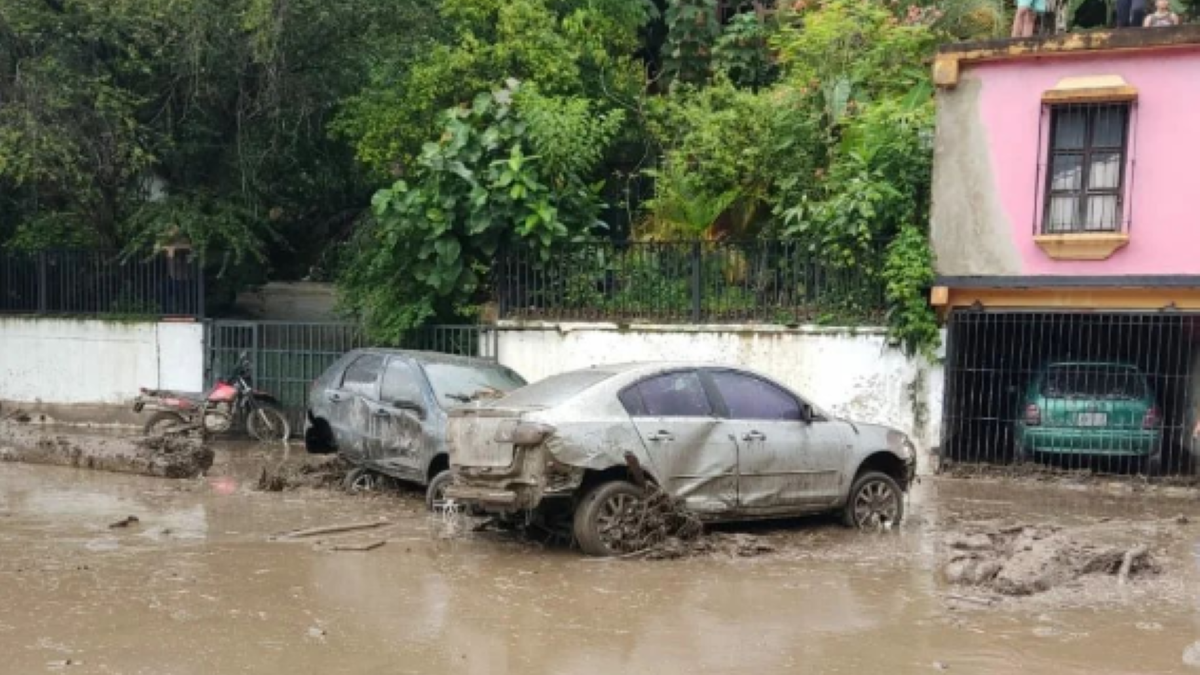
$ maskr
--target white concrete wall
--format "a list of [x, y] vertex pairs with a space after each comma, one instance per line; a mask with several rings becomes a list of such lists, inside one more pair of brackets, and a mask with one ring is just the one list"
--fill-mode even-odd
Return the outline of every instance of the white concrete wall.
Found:
[[692, 360], [740, 365], [761, 371], [784, 383], [823, 408], [856, 421], [885, 424], [907, 432], [926, 454], [921, 463], [923, 473], [931, 467], [928, 451], [939, 442], [942, 401], [943, 373], [941, 365], [906, 356], [902, 351], [888, 345], [882, 329], [817, 328], [781, 329], [747, 326], [638, 326], [622, 328], [612, 324], [512, 324], [504, 324], [498, 339], [498, 360], [533, 381], [559, 372], [609, 363], [657, 360]]
[[203, 326], [198, 323], [142, 323], [48, 318], [0, 318], [0, 400], [57, 404], [125, 404], [136, 394], [139, 387], [155, 387], [199, 391], [203, 386]]

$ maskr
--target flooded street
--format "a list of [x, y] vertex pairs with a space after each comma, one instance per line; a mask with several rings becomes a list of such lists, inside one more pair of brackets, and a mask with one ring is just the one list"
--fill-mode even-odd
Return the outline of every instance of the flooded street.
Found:
[[[825, 520], [741, 527], [776, 546], [776, 552], [749, 559], [709, 556], [672, 561], [597, 560], [488, 533], [446, 539], [443, 525], [426, 515], [418, 492], [366, 499], [318, 489], [266, 494], [251, 490], [259, 468], [282, 451], [222, 450], [207, 479], [176, 481], [54, 467], [0, 463], [0, 673], [45, 672], [191, 674], [258, 672], [569, 674], [616, 673], [1018, 673], [1190, 673], [1188, 648], [1199, 639], [1200, 511], [1195, 492], [1147, 495], [1097, 486], [1089, 490], [983, 481], [924, 480], [910, 500], [910, 517], [898, 533], [856, 534]], [[1119, 587], [1114, 577], [1099, 579], [1110, 591], [1094, 594], [1095, 583], [988, 606], [952, 598], [972, 592], [942, 582], [943, 534], [954, 523], [993, 519], [1063, 525], [1113, 522], [1120, 532], [1151, 545], [1163, 568], [1160, 574]], [[331, 551], [316, 539], [271, 541], [274, 534], [305, 527], [388, 518], [385, 528], [342, 536], [346, 540], [388, 539], [385, 546], [368, 551]], [[127, 527], [109, 527], [129, 515], [139, 520]]]

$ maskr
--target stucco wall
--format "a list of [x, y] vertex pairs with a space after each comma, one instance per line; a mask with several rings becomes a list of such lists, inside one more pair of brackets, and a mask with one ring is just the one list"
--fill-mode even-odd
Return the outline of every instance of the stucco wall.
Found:
[[499, 360], [532, 381], [560, 372], [609, 363], [655, 360], [693, 360], [740, 365], [769, 374], [831, 412], [862, 422], [887, 424], [910, 434], [926, 453], [921, 464], [923, 472], [931, 466], [928, 450], [937, 443], [942, 415], [942, 366], [911, 358], [888, 345], [882, 331], [815, 328], [787, 329], [719, 326], [707, 327], [649, 326], [622, 329], [610, 324], [509, 325], [498, 334]]
[[[1092, 53], [1068, 57], [987, 62], [965, 66], [957, 88], [939, 91], [931, 229], [939, 274], [949, 276], [1069, 275], [1200, 275], [1200, 258], [1195, 255], [1200, 239], [1192, 205], [1193, 181], [1190, 160], [1200, 155], [1200, 129], [1193, 123], [1194, 111], [1200, 108], [1200, 47], [1153, 54]], [[1041, 96], [1064, 78], [1117, 74], [1139, 91], [1130, 137], [1134, 166], [1130, 194], [1131, 242], [1104, 261], [1063, 261], [1050, 259], [1033, 241], [1037, 196], [1038, 168], [1046, 160], [1039, 156], [1039, 125], [1042, 121]]]
[[52, 404], [126, 404], [142, 386], [199, 391], [203, 385], [203, 326], [198, 323], [130, 323], [92, 320], [0, 318], [0, 400]]

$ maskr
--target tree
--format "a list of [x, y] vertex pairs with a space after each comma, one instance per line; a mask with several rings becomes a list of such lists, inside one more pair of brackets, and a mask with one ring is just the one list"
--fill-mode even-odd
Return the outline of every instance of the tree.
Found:
[[622, 121], [621, 113], [599, 113], [584, 99], [546, 96], [511, 79], [501, 89], [478, 95], [470, 106], [451, 108], [443, 113], [441, 133], [425, 145], [410, 178], [378, 192], [373, 199], [374, 225], [360, 233], [354, 256], [341, 281], [344, 305], [362, 319], [369, 332], [379, 340], [397, 340], [404, 332], [434, 318], [461, 317], [465, 307], [477, 305], [493, 260], [501, 251], [526, 250], [535, 256], [548, 257], [555, 243], [603, 228], [598, 185], [587, 180]]

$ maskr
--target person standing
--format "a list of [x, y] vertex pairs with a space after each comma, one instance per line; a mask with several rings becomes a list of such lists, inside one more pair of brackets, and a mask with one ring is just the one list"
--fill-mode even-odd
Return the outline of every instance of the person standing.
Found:
[[1143, 23], [1143, 27], [1152, 28], [1177, 26], [1180, 22], [1180, 17], [1170, 10], [1170, 0], [1156, 0], [1155, 4], [1156, 8], [1156, 12], [1147, 15]]
[[1143, 26], [1146, 17], [1145, 4], [1145, 0], [1117, 0], [1116, 5], [1116, 20], [1118, 28], [1137, 27]]
[[1012, 31], [1012, 38], [1027, 38], [1033, 36], [1036, 18], [1035, 14], [1040, 15], [1046, 11], [1046, 0], [1017, 0], [1017, 10], [1014, 20]]

